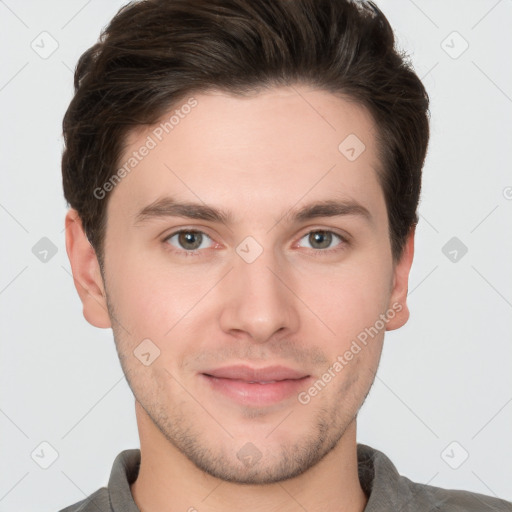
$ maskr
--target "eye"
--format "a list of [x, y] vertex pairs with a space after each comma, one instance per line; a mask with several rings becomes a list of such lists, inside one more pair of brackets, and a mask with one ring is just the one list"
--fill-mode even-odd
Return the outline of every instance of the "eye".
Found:
[[329, 252], [338, 250], [341, 248], [332, 248], [330, 247], [332, 243], [336, 238], [342, 242], [338, 245], [344, 246], [348, 243], [346, 239], [340, 235], [328, 230], [315, 230], [311, 231], [301, 238], [301, 240], [306, 239], [309, 244], [311, 249], [322, 252]]
[[163, 241], [179, 249], [185, 249], [177, 252], [185, 253], [189, 255], [195, 254], [198, 250], [209, 248], [203, 244], [208, 240], [213, 240], [203, 232], [196, 230], [185, 229], [174, 232]]
[[[199, 255], [202, 250], [210, 248], [207, 241], [214, 242], [206, 233], [199, 230], [191, 229], [182, 229], [171, 234], [163, 240], [165, 243], [170, 245], [177, 249], [176, 253], [181, 254], [186, 256]], [[348, 243], [347, 239], [340, 235], [332, 231], [326, 230], [313, 230], [303, 236], [300, 240], [306, 239], [310, 249], [312, 249], [316, 255], [326, 253], [335, 252], [344, 248]], [[332, 247], [333, 242], [337, 239], [341, 242], [336, 246]]]

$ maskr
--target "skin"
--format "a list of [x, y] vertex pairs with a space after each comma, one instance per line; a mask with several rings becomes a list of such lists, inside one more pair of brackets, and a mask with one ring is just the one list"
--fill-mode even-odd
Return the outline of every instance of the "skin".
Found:
[[[414, 230], [409, 237], [400, 261], [392, 260], [385, 200], [378, 180], [379, 164], [373, 120], [364, 108], [330, 93], [301, 86], [277, 88], [243, 98], [216, 91], [194, 95], [199, 104], [113, 189], [108, 202], [103, 276], [94, 251], [86, 239], [77, 212], [71, 209], [66, 217], [67, 249], [86, 320], [98, 327], [112, 327], [121, 363], [136, 400], [136, 412], [141, 445], [140, 475], [130, 488], [138, 507], [146, 512], [183, 510], [308, 511], [362, 511], [367, 501], [357, 475], [356, 416], [373, 382], [381, 354], [385, 332], [405, 325], [409, 314], [406, 303], [408, 277], [413, 258]], [[393, 318], [305, 405], [294, 395], [267, 406], [236, 402], [206, 385], [200, 373], [209, 368], [241, 363], [260, 368], [274, 363], [297, 369], [318, 380], [365, 328], [372, 326], [395, 304]], [[232, 224], [173, 217], [151, 218], [137, 224], [136, 215], [142, 208], [167, 195], [186, 201], [200, 202], [233, 212]], [[357, 215], [318, 218], [294, 224], [282, 215], [316, 200], [341, 199], [357, 201], [371, 213], [371, 222]], [[197, 255], [182, 255], [191, 245], [180, 245], [178, 236], [168, 239], [179, 228], [192, 228], [206, 234]], [[367, 148], [355, 161], [349, 161], [337, 148], [349, 134], [356, 134]], [[248, 235], [254, 238], [264, 250], [251, 264], [242, 259], [235, 249]], [[150, 338], [161, 354], [147, 367], [132, 354], [142, 340]], [[139, 129], [130, 134], [123, 161], [144, 142], [154, 127]], [[325, 249], [307, 234], [326, 230], [346, 237], [347, 243], [334, 236]], [[261, 456], [257, 462], [245, 465], [236, 455], [249, 442]]]

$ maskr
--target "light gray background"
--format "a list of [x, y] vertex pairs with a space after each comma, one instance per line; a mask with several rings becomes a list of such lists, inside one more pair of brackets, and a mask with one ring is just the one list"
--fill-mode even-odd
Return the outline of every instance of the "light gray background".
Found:
[[[465, 489], [512, 500], [512, 236], [512, 66], [512, 0], [472, 0], [382, 0], [377, 2], [393, 24], [401, 47], [411, 54], [415, 69], [424, 82], [431, 97], [432, 137], [426, 164], [409, 297], [411, 319], [403, 329], [388, 333], [377, 379], [359, 417], [359, 441], [378, 448], [390, 456], [401, 473], [416, 481], [442, 487]], [[0, 436], [1, 471], [0, 510], [54, 511], [79, 500], [106, 484], [113, 460], [122, 449], [138, 447], [133, 398], [122, 374], [110, 331], [93, 328], [83, 319], [65, 251], [63, 225], [66, 206], [61, 192], [60, 161], [62, 147], [61, 120], [72, 95], [72, 71], [80, 54], [95, 42], [101, 30], [124, 1], [0, 1], [1, 67], [0, 83], [1, 161], [0, 219], [2, 230], [0, 305], [2, 324]], [[40, 238], [48, 237], [59, 251], [44, 264], [31, 251]], [[454, 236], [468, 247], [468, 253], [452, 262], [441, 249]], [[48, 442], [59, 454], [47, 470], [35, 463], [51, 463], [51, 450], [41, 443]], [[44, 59], [37, 53], [51, 50], [52, 38], [59, 44], [55, 52]], [[466, 40], [470, 47], [459, 56]]]

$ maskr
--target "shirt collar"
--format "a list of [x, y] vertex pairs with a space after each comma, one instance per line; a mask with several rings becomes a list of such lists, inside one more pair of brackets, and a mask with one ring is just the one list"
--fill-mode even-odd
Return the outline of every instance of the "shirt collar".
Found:
[[[374, 512], [397, 511], [397, 505], [401, 505], [400, 512], [408, 512], [414, 505], [411, 490], [408, 484], [409, 480], [400, 476], [397, 470], [389, 458], [383, 453], [369, 446], [362, 444], [357, 444], [358, 473], [362, 488], [368, 498], [367, 506], [363, 512]], [[108, 484], [108, 490], [111, 509], [115, 512], [140, 512], [132, 496], [130, 486], [136, 479], [139, 471], [141, 455], [139, 449], [130, 449], [120, 452], [114, 462]]]

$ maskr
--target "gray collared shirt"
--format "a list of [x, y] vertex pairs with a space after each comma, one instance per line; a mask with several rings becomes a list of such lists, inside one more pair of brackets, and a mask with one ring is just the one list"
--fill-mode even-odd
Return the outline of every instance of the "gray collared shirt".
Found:
[[[399, 473], [391, 461], [384, 453], [364, 444], [357, 444], [359, 478], [363, 489], [368, 497], [368, 502], [364, 512], [426, 512], [433, 511], [454, 512], [471, 511], [478, 512], [489, 511], [512, 512], [512, 502], [462, 490], [449, 490], [413, 482]], [[103, 487], [85, 499], [60, 511], [61, 512], [140, 512], [132, 497], [130, 486], [137, 478], [140, 462], [140, 449], [130, 449], [122, 452], [115, 458], [107, 488]]]

